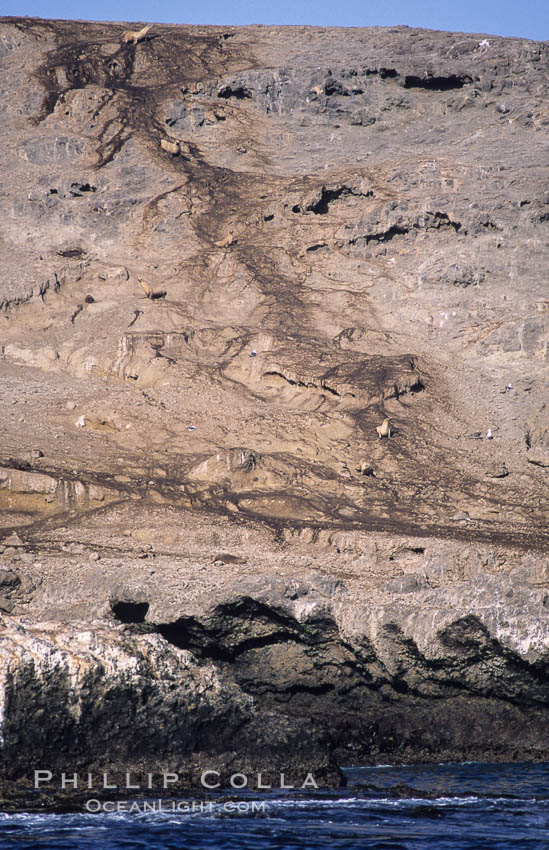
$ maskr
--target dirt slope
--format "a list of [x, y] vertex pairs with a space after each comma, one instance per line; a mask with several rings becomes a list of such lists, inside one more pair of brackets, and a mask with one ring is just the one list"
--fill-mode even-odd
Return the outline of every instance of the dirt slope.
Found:
[[[66, 747], [83, 764], [169, 761], [176, 752], [192, 758], [256, 764], [261, 757], [317, 769], [333, 781], [336, 761], [390, 757], [548, 757], [546, 703], [549, 422], [548, 405], [549, 45], [525, 40], [408, 29], [230, 28], [155, 25], [138, 45], [122, 42], [127, 25], [6, 18], [0, 20], [1, 111], [0, 246], [0, 606], [3, 612], [4, 753], [17, 777], [38, 759], [33, 734], [22, 748], [19, 730], [36, 726], [39, 711], [51, 716], [52, 758]], [[84, 730], [83, 708], [92, 679], [95, 686], [91, 727]], [[172, 681], [188, 721], [173, 724]], [[136, 724], [150, 730], [150, 750], [132, 739]], [[375, 432], [386, 416], [391, 420], [390, 439]], [[127, 699], [134, 706], [133, 720], [121, 721]], [[67, 719], [66, 700], [82, 705]], [[500, 729], [497, 744], [489, 734], [490, 722]], [[155, 697], [142, 704], [153, 679]]]

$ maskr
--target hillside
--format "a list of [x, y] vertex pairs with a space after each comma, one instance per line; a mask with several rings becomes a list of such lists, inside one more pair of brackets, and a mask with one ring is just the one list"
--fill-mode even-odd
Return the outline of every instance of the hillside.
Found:
[[[548, 42], [408, 29], [233, 28], [155, 25], [136, 45], [122, 40], [130, 25], [4, 18], [0, 22], [3, 139], [0, 184], [0, 564], [2, 752], [7, 777], [30, 776], [35, 766], [153, 770], [176, 765], [191, 778], [206, 765], [257, 772], [263, 762], [294, 777], [312, 769], [323, 782], [337, 782], [340, 763], [457, 758], [548, 759], [548, 630], [549, 321]], [[389, 417], [391, 437], [375, 431]]]

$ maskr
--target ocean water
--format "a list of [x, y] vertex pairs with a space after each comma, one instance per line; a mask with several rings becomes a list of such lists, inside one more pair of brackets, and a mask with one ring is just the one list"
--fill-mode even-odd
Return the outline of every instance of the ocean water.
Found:
[[[163, 811], [158, 811], [159, 800], [150, 800], [145, 811], [143, 801], [134, 803], [134, 811], [58, 814], [0, 814], [0, 849], [17, 848], [117, 850], [121, 848], [146, 848], [150, 850], [233, 850], [266, 850], [270, 848], [293, 850], [338, 848], [370, 848], [376, 850], [422, 850], [429, 847], [444, 850], [495, 848], [502, 850], [549, 848], [549, 764], [488, 764], [474, 763], [401, 767], [347, 768], [349, 787], [340, 792], [245, 794], [211, 797], [207, 801], [177, 800], [161, 802]], [[129, 809], [132, 802], [130, 798], [122, 805]]]

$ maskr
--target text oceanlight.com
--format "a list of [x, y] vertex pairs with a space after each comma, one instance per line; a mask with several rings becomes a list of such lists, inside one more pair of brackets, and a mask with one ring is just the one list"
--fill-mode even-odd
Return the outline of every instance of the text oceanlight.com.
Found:
[[193, 813], [210, 814], [221, 811], [228, 813], [245, 815], [258, 812], [265, 813], [268, 805], [266, 801], [246, 800], [217, 803], [206, 801], [190, 800], [169, 800], [161, 799], [144, 801], [122, 800], [112, 801], [106, 800], [90, 799], [85, 804], [85, 810], [90, 813], [115, 813], [142, 814], [146, 813], [165, 814], [188, 814]]

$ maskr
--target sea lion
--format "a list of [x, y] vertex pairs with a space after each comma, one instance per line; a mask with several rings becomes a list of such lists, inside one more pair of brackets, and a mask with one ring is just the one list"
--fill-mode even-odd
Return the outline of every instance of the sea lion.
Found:
[[181, 147], [179, 142], [173, 142], [166, 139], [161, 139], [160, 144], [161, 148], [165, 151], [175, 156], [181, 154]]
[[138, 280], [144, 291], [147, 298], [154, 299], [164, 299], [167, 293], [165, 290], [156, 289], [152, 289], [145, 281], [138, 277]]
[[151, 28], [152, 25], [145, 25], [141, 30], [137, 31], [127, 31], [123, 33], [123, 42], [137, 44], [140, 40], [144, 39], [147, 34]]
[[229, 230], [226, 237], [224, 239], [214, 243], [216, 247], [225, 248], [231, 246], [236, 240], [234, 236], [234, 230]]
[[366, 461], [362, 461], [356, 468], [356, 471], [365, 476], [370, 476], [375, 477], [375, 472], [371, 464]]
[[376, 426], [376, 430], [380, 439], [383, 437], [391, 438], [391, 433], [390, 420], [387, 418], [385, 418], [381, 426]]

